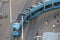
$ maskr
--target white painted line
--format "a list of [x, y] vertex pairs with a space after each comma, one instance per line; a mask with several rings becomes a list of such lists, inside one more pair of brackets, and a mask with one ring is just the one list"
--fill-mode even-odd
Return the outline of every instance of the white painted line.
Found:
[[38, 40], [38, 38], [41, 38], [43, 37], [41, 36], [35, 36], [33, 39], [37, 38], [37, 39]]
[[41, 36], [36, 36], [39, 37], [43, 37]]
[[38, 38], [42, 38], [42, 36], [37, 36], [37, 39], [38, 40]]
[[22, 40], [23, 40], [23, 14], [22, 16]]
[[10, 1], [10, 23], [12, 23], [12, 9], [11, 2], [12, 4], [11, 0]]

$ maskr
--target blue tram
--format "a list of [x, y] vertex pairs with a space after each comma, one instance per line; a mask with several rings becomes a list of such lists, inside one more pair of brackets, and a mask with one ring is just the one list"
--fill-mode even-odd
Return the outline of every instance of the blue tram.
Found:
[[[27, 8], [27, 12], [26, 10], [23, 22], [25, 24], [29, 23], [25, 21], [29, 21], [33, 19], [47, 11], [54, 10], [60, 8], [60, 0], [53, 0], [53, 3], [52, 1], [48, 1], [35, 4], [37, 5], [32, 5], [31, 7]], [[12, 28], [12, 35], [15, 36], [19, 36], [20, 35], [22, 31], [21, 30], [22, 27], [21, 22], [15, 21], [17, 22], [13, 23]], [[21, 18], [20, 16], [18, 20], [20, 21], [20, 17]]]

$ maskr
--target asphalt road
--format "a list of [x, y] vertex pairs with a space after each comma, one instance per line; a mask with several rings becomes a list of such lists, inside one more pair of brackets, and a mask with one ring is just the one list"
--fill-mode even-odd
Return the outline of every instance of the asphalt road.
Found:
[[[9, 6], [10, 8], [9, 2], [5, 3], [3, 3], [2, 11], [2, 15], [3, 14], [7, 13], [8, 17], [9, 18], [3, 19], [5, 18], [1, 19], [0, 18], [0, 22], [3, 24], [0, 26], [0, 40], [9, 40], [10, 38], [11, 29], [12, 23], [10, 23], [10, 11]], [[12, 15], [13, 23], [17, 17], [18, 13], [17, 12], [21, 10], [22, 10], [22, 8], [26, 9], [30, 4], [32, 0], [12, 0]], [[26, 3], [27, 5], [24, 6], [26, 7], [23, 7], [24, 3]], [[28, 4], [26, 2], [30, 2]], [[31, 3], [31, 5], [32, 5], [32, 4]], [[1, 10], [1, 9], [0, 8], [0, 10]]]
[[[12, 25], [12, 23], [10, 23], [10, 9], [9, 9], [9, 2], [8, 3], [4, 3], [3, 7], [2, 14], [4, 14], [7, 13], [8, 16], [8, 18], [5, 19], [3, 18], [3, 19], [0, 19], [1, 24], [2, 23], [2, 25], [0, 26], [0, 40], [9, 40], [10, 37], [10, 33], [11, 33], [11, 25]], [[25, 28], [25, 30], [24, 30], [24, 38], [25, 40], [30, 40], [30, 39], [33, 39], [34, 36], [35, 35], [35, 31], [41, 27], [37, 27], [37, 25], [35, 26], [34, 22], [37, 24], [36, 22], [39, 21], [39, 17], [37, 17], [38, 18], [33, 20], [27, 25], [27, 27]], [[24, 2], [26, 2], [27, 0], [25, 1], [25, 0], [12, 0], [12, 14], [13, 16], [12, 17], [13, 17], [13, 22], [14, 22], [14, 20], [15, 20], [18, 14], [16, 13], [19, 11], [23, 8], [22, 5], [24, 5]], [[40, 0], [33, 0], [32, 3], [31, 0], [29, 0], [28, 4], [24, 8], [25, 9], [31, 5], [34, 4]], [[50, 13], [55, 13], [56, 11], [58, 11], [57, 9], [56, 11]], [[42, 34], [43, 30], [42, 30], [40, 35]], [[40, 22], [38, 24], [42, 24]], [[19, 39], [21, 39], [20, 37]], [[47, 31], [48, 29], [46, 30]], [[31, 4], [30, 3], [31, 2]], [[32, 24], [31, 23], [32, 22]], [[34, 27], [32, 28], [32, 27]], [[36, 28], [38, 28], [36, 29]], [[57, 30], [57, 31], [59, 31]], [[48, 13], [49, 13], [49, 12]], [[45, 14], [44, 14], [45, 15]], [[37, 19], [38, 19], [38, 20]], [[37, 20], [37, 21], [36, 21]], [[36, 21], [36, 22], [35, 21]], [[40, 26], [40, 25], [39, 25]], [[33, 28], [34, 28], [34, 29]], [[28, 31], [27, 30], [28, 30]], [[50, 31], [50, 30], [49, 30]]]
[[[60, 9], [56, 9], [58, 10], [54, 10], [47, 12], [40, 16], [30, 21], [30, 23], [29, 23], [24, 31], [24, 39], [27, 40], [33, 40], [34, 37], [38, 29], [39, 35], [39, 36], [43, 36], [43, 33], [46, 32], [53, 32], [53, 28], [52, 25], [56, 25], [55, 32], [60, 32], [60, 26], [57, 26], [56, 22], [58, 21], [56, 20], [59, 19], [60, 21]], [[54, 15], [55, 13], [59, 13], [59, 18], [58, 16], [57, 19], [55, 19], [54, 20]], [[46, 25], [45, 23], [47, 19], [49, 21], [49, 25]], [[42, 38], [39, 39], [42, 40]], [[59, 23], [60, 23], [60, 22], [59, 21]], [[26, 30], [26, 31], [25, 32], [25, 30]]]

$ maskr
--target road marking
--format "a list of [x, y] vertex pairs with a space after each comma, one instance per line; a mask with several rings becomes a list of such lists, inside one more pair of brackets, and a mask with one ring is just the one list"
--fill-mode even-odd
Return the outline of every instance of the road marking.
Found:
[[36, 36], [41, 38], [43, 37], [41, 36]]
[[42, 36], [36, 36], [32, 39], [36, 39], [37, 38], [37, 40], [38, 40], [38, 38], [42, 38]]
[[10, 1], [10, 23], [12, 23], [12, 9], [11, 2], [12, 4], [11, 0]]

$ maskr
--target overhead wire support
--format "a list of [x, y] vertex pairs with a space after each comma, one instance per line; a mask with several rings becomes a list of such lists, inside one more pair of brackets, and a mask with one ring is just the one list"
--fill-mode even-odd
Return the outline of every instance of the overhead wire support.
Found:
[[23, 14], [22, 16], [22, 40], [23, 40]]
[[12, 23], [12, 0], [10, 0], [10, 23]]
[[[21, 16], [22, 18], [22, 35], [21, 39], [23, 40], [24, 36], [23, 35], [23, 19], [24, 15], [22, 14], [24, 10], [24, 9], [26, 6], [27, 2], [29, 2], [29, 1], [29, 0], [27, 0], [26, 0], [22, 6], [21, 10], [18, 12], [23, 15]], [[33, 0], [30, 0], [30, 1], [31, 1]], [[31, 3], [29, 3], [29, 4], [30, 4]]]
[[54, 1], [52, 0], [52, 9], [54, 6]]

